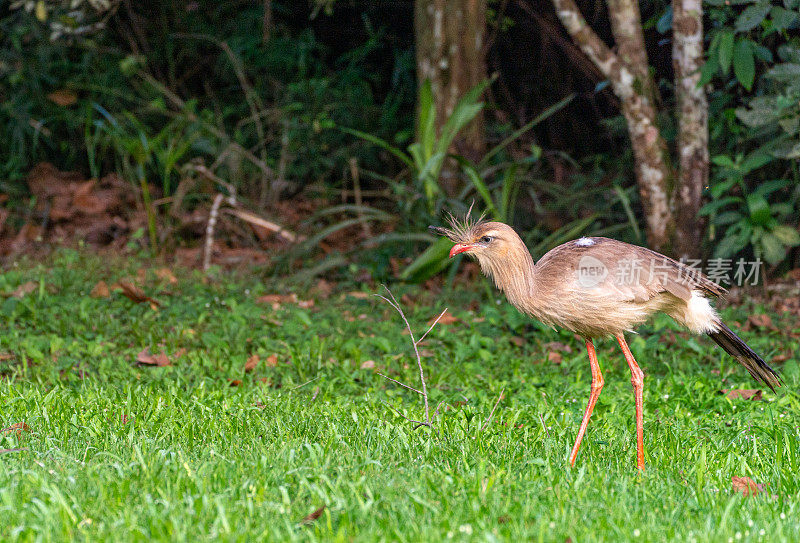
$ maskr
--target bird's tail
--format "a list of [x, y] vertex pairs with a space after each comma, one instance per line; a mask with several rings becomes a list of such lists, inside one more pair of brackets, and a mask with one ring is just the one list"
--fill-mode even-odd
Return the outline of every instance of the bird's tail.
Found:
[[715, 323], [717, 330], [712, 332], [708, 332], [708, 336], [728, 353], [735, 357], [750, 373], [755, 379], [767, 385], [774, 392], [776, 387], [780, 387], [782, 383], [781, 377], [739, 337], [720, 320]]

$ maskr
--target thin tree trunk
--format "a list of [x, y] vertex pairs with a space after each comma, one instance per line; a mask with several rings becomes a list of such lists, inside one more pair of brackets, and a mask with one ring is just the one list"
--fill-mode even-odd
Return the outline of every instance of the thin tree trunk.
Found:
[[708, 105], [704, 89], [698, 86], [703, 59], [702, 0], [673, 0], [673, 63], [678, 109], [678, 132], [677, 143], [679, 166], [675, 204], [677, 219], [674, 248], [676, 256], [686, 258], [699, 256], [702, 226], [699, 217], [702, 191], [708, 181], [709, 158], [708, 151]]
[[[451, 113], [459, 99], [470, 89], [485, 79], [486, 71], [484, 43], [486, 23], [486, 0], [415, 0], [415, 29], [417, 72], [419, 82], [430, 80], [436, 107], [436, 125], [437, 133]], [[475, 159], [483, 155], [485, 148], [483, 115], [479, 114], [459, 135], [454, 142], [454, 150], [468, 158]], [[458, 177], [444, 170], [442, 180], [445, 191], [452, 196], [460, 189]]]
[[618, 49], [618, 54], [611, 51], [589, 26], [573, 0], [552, 0], [559, 18], [575, 42], [609, 80], [615, 93], [620, 98], [622, 113], [626, 120], [634, 154], [636, 179], [645, 216], [649, 246], [659, 251], [670, 252], [675, 223], [670, 204], [673, 179], [667, 147], [657, 125], [657, 117], [655, 84], [649, 70], [638, 5], [635, 0], [607, 0], [613, 35]]

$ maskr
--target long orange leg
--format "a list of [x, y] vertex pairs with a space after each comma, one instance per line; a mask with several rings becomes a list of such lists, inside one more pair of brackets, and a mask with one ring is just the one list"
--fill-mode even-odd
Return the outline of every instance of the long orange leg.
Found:
[[639, 367], [632, 354], [627, 344], [623, 334], [619, 332], [616, 336], [630, 369], [632, 375], [631, 380], [634, 389], [636, 408], [637, 448], [637, 466], [639, 470], [644, 470], [643, 424], [643, 387], [644, 373]]
[[586, 346], [590, 362], [592, 378], [590, 397], [570, 457], [570, 464], [574, 466], [581, 442], [587, 428], [590, 417], [603, 386], [604, 382], [597, 359], [593, 343], [590, 339], [586, 339]]

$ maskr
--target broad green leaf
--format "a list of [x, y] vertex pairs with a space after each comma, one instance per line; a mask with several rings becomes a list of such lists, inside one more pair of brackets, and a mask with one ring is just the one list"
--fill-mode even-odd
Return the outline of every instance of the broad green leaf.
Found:
[[743, 249], [747, 244], [748, 240], [748, 236], [729, 234], [728, 233], [717, 245], [714, 250], [714, 258], [730, 258]]
[[721, 37], [719, 43], [718, 55], [720, 67], [724, 75], [728, 75], [730, 69], [734, 51], [735, 36], [733, 32], [729, 30], [721, 32]]
[[713, 55], [708, 58], [701, 68], [701, 76], [697, 86], [702, 87], [710, 83], [719, 70], [720, 69], [719, 64], [718, 55]]
[[750, 221], [755, 225], [766, 225], [772, 216], [767, 200], [763, 196], [756, 194], [752, 194], [747, 197], [747, 204], [750, 215]]
[[728, 179], [720, 182], [716, 182], [711, 186], [710, 191], [712, 197], [716, 199], [719, 198], [734, 186], [738, 182], [741, 180], [741, 175], [737, 174], [731, 174]]
[[701, 216], [710, 215], [714, 213], [718, 210], [729, 204], [737, 202], [742, 202], [741, 198], [730, 196], [727, 197], [723, 198], [706, 203], [700, 210], [699, 213]]
[[736, 211], [728, 211], [718, 214], [713, 220], [713, 224], [720, 226], [727, 225], [742, 220], [744, 217], [740, 212]]
[[401, 151], [401, 150], [382, 139], [370, 134], [357, 130], [345, 127], [338, 127], [340, 131], [355, 136], [371, 143], [375, 144], [391, 153], [409, 167], [413, 168], [414, 164], [410, 157]]
[[792, 247], [800, 245], [800, 232], [795, 228], [785, 225], [781, 225], [776, 227], [772, 230], [772, 234], [784, 244], [784, 245]]
[[445, 153], [449, 150], [450, 146], [457, 135], [468, 123], [474, 119], [483, 108], [483, 102], [473, 103], [465, 103], [459, 102], [445, 124], [442, 128], [440, 137], [437, 141], [435, 147], [435, 151], [439, 153]]
[[771, 78], [781, 81], [796, 81], [800, 76], [800, 64], [792, 63], [782, 63], [776, 65], [767, 72], [766, 75]]
[[800, 18], [800, 13], [777, 6], [773, 6], [770, 11], [770, 14], [773, 24], [779, 32], [788, 28]]
[[732, 169], [736, 169], [737, 167], [736, 163], [727, 155], [716, 155], [711, 158], [711, 162], [716, 165], [721, 166], [727, 167]]
[[752, 89], [755, 75], [755, 65], [752, 44], [749, 40], [744, 39], [737, 42], [734, 49], [733, 62], [734, 73], [737, 79], [748, 91]]
[[431, 245], [413, 262], [401, 273], [400, 278], [405, 281], [418, 282], [423, 281], [442, 270], [449, 262], [448, 254], [453, 244], [449, 239], [443, 237], [438, 239]]
[[519, 138], [520, 136], [565, 107], [576, 97], [575, 93], [572, 93], [555, 104], [545, 110], [529, 122], [515, 131], [487, 153], [479, 164], [479, 168], [487, 164], [490, 158], [491, 158], [512, 142]]
[[754, 53], [755, 57], [763, 61], [763, 62], [772, 63], [774, 58], [770, 49], [762, 45], [755, 44], [754, 47]]
[[738, 32], [746, 32], [753, 29], [761, 23], [769, 12], [771, 8], [771, 3], [768, 1], [762, 1], [757, 4], [749, 6], [740, 14], [735, 23], [735, 27]]
[[473, 166], [465, 162], [466, 161], [458, 160], [476, 190], [483, 199], [489, 212], [492, 214], [495, 219], [499, 219], [499, 213], [492, 198], [488, 187]]
[[749, 173], [769, 163], [775, 159], [767, 153], [756, 151], [747, 156], [740, 166], [740, 170], [745, 174]]
[[791, 184], [791, 181], [784, 179], [779, 179], [777, 180], [771, 180], [760, 184], [753, 193], [761, 196], [765, 198], [772, 193], [788, 186]]
[[494, 77], [483, 81], [465, 93], [456, 104], [451, 114], [442, 127], [440, 136], [436, 146], [436, 152], [446, 153], [457, 133], [467, 125], [483, 108], [484, 104], [478, 101], [484, 90], [494, 81]]
[[764, 258], [769, 264], [774, 265], [782, 261], [786, 254], [786, 249], [784, 245], [777, 237], [770, 233], [764, 233], [760, 239], [760, 245], [762, 249]]

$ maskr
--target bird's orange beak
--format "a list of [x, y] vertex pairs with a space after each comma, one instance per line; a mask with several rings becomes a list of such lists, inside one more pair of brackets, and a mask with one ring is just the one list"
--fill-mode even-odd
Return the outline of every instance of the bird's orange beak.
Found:
[[473, 248], [473, 246], [468, 244], [455, 244], [451, 249], [449, 253], [449, 257], [451, 258], [459, 254], [467, 251]]

